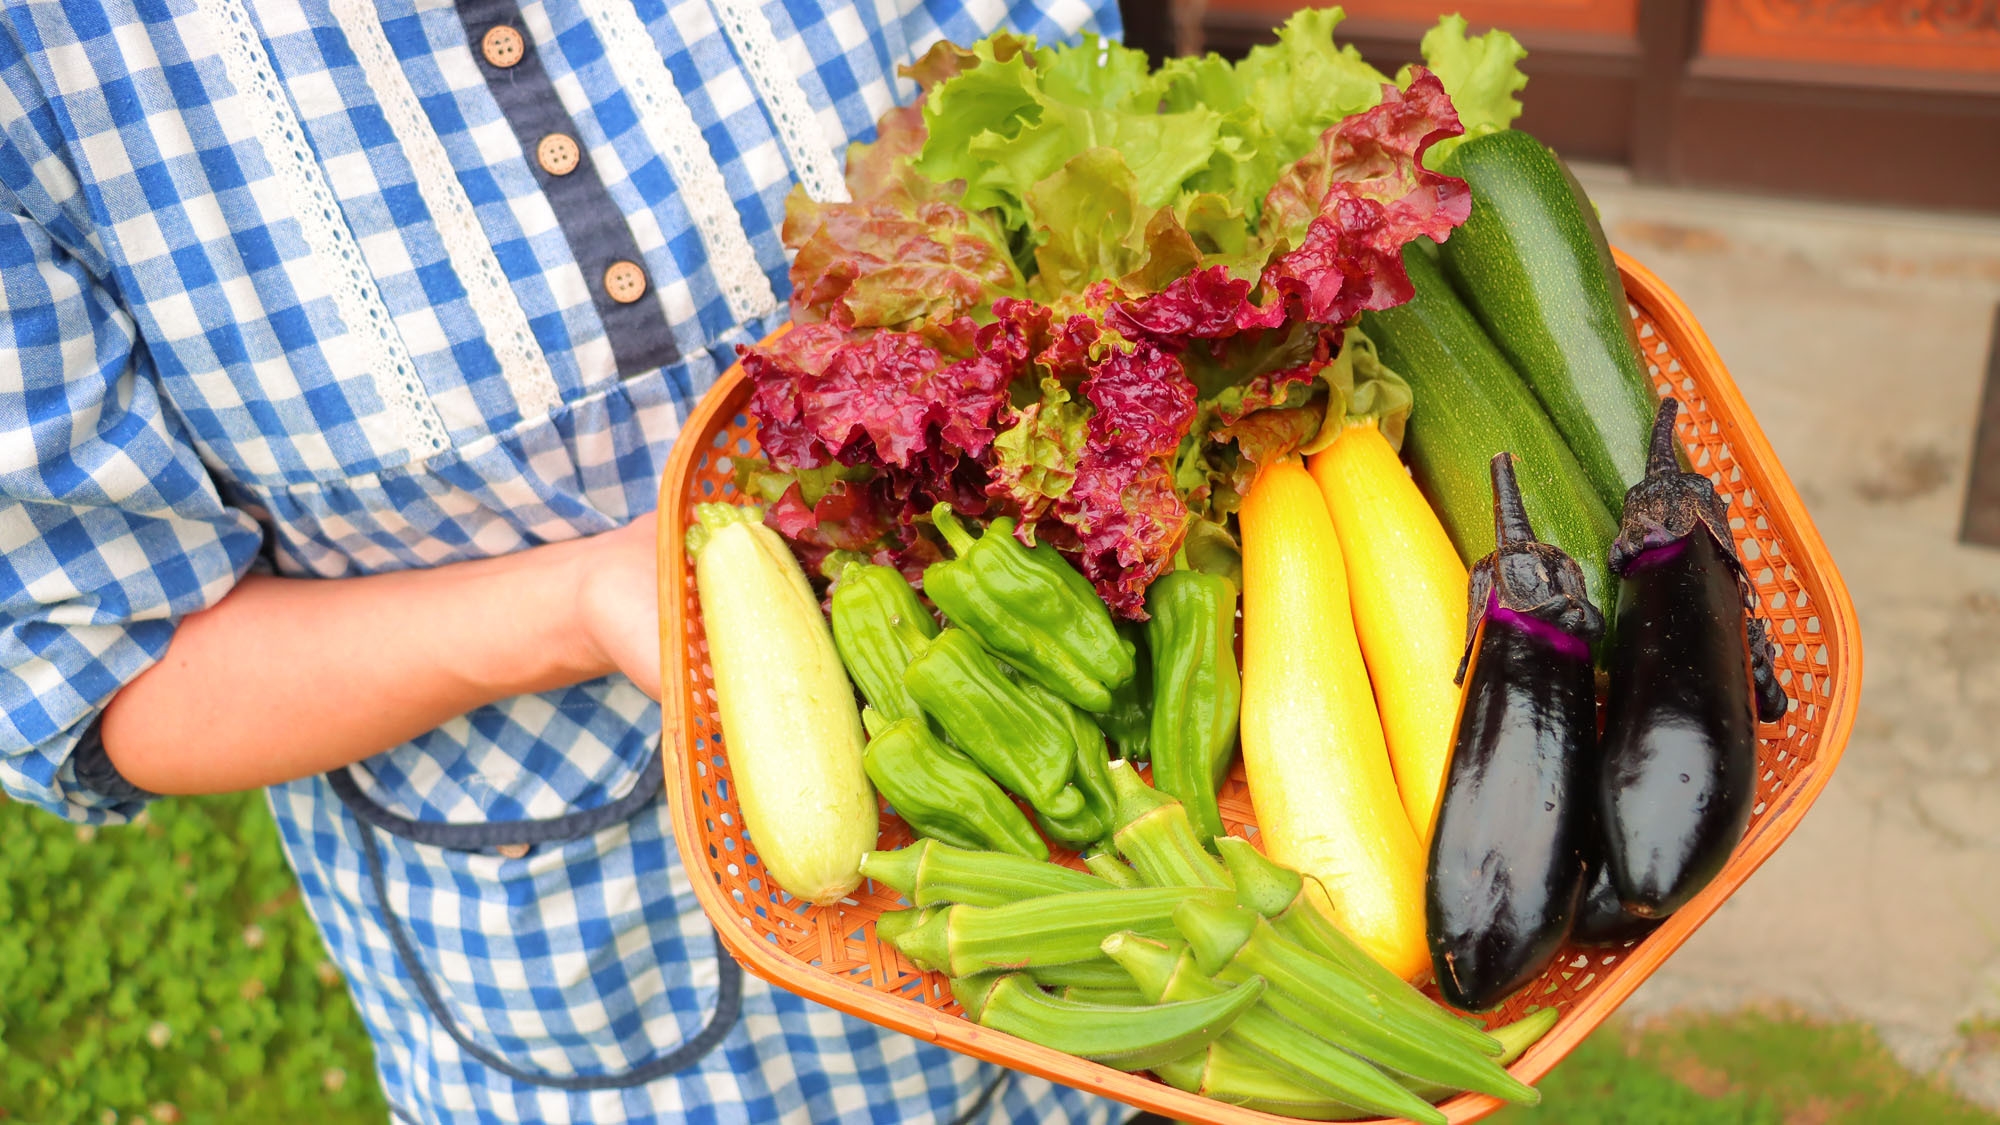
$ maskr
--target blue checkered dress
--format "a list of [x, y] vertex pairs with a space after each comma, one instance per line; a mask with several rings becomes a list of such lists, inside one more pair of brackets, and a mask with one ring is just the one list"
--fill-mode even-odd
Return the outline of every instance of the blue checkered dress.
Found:
[[[145, 800], [106, 770], [93, 722], [108, 698], [163, 654], [180, 618], [217, 602], [247, 570], [338, 578], [477, 558], [604, 531], [648, 509], [679, 421], [734, 353], [781, 320], [787, 261], [776, 231], [792, 183], [837, 198], [843, 148], [910, 88], [893, 70], [942, 35], [965, 42], [1004, 24], [1053, 40], [1118, 21], [1105, 0], [0, 0], [0, 728], [0, 781], [11, 795], [78, 821], [110, 824], [137, 814]], [[420, 1122], [831, 1121], [1110, 1122], [1116, 1106], [894, 1035], [746, 979], [719, 950], [682, 871], [660, 801], [660, 711], [628, 681], [616, 677], [485, 707], [357, 767], [272, 788], [269, 800], [308, 904], [375, 1040], [381, 1080], [398, 1117]]]

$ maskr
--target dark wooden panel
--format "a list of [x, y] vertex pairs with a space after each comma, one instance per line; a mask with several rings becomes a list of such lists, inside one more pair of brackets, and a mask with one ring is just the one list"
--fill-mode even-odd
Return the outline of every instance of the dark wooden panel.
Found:
[[1668, 179], [1675, 183], [1778, 192], [1795, 196], [1980, 211], [2000, 211], [2000, 97], [1717, 77], [1699, 61], [1680, 88]]
[[1989, 364], [1975, 441], [1961, 532], [1963, 542], [2000, 548], [2000, 308], [1996, 308], [1995, 324], [1990, 342]]
[[1640, 62], [1634, 90], [1634, 113], [1630, 123], [1630, 163], [1636, 178], [1647, 183], [1671, 180], [1673, 143], [1679, 134], [1681, 115], [1679, 88], [1699, 30], [1702, 11], [1701, 0], [1642, 0], [1639, 12]]

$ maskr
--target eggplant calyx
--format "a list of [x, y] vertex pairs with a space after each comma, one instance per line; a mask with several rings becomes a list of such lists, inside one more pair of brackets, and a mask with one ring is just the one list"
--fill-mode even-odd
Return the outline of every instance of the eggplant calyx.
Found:
[[1729, 529], [1726, 503], [1707, 476], [1680, 468], [1675, 427], [1681, 404], [1670, 395], [1660, 403], [1651, 434], [1646, 478], [1627, 491], [1619, 535], [1608, 548], [1608, 564], [1613, 573], [1623, 578], [1646, 552], [1678, 543], [1698, 530], [1705, 530], [1732, 571], [1743, 594], [1747, 621], [1746, 639], [1755, 686], [1757, 719], [1761, 722], [1775, 722], [1787, 712], [1786, 694], [1776, 678], [1775, 650], [1768, 636], [1768, 623], [1757, 614], [1758, 601], [1753, 580], [1741, 560]]
[[1652, 429], [1646, 477], [1627, 491], [1622, 512], [1620, 534], [1610, 545], [1608, 563], [1613, 573], [1623, 577], [1639, 557], [1649, 551], [1677, 543], [1700, 528], [1706, 530], [1742, 579], [1746, 577], [1729, 531], [1726, 504], [1707, 476], [1680, 468], [1675, 427], [1680, 405], [1671, 395], [1662, 400]]
[[1491, 463], [1495, 511], [1496, 551], [1477, 561], [1470, 571], [1466, 646], [1454, 681], [1462, 683], [1482, 623], [1496, 607], [1538, 621], [1590, 644], [1603, 633], [1603, 614], [1589, 600], [1580, 566], [1558, 547], [1536, 540], [1515, 475], [1512, 453], [1502, 452]]

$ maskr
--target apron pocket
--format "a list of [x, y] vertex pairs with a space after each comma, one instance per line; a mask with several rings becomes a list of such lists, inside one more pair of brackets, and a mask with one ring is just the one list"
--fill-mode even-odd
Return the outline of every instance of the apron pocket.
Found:
[[[742, 975], [688, 893], [671, 889], [678, 855], [659, 808], [661, 759], [657, 752], [631, 794], [605, 806], [547, 820], [456, 825], [408, 820], [371, 801], [344, 770], [327, 774], [335, 792], [359, 820], [363, 858], [383, 923], [412, 985], [438, 1024], [471, 1058], [517, 1081], [568, 1090], [600, 1090], [640, 1085], [696, 1065], [732, 1031], [740, 1014]], [[695, 951], [704, 937], [710, 946], [706, 958]], [[712, 984], [697, 971], [714, 965]]]

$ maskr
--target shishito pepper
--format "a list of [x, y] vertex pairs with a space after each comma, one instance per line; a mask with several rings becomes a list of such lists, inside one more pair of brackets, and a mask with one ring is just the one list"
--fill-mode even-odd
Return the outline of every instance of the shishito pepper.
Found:
[[891, 722], [869, 710], [863, 716], [871, 735], [863, 757], [868, 775], [893, 808], [916, 833], [962, 848], [1004, 852], [1045, 861], [1049, 850], [1016, 804], [966, 756], [937, 739], [921, 714]]
[[1149, 761], [1153, 684], [1152, 668], [1146, 645], [1145, 624], [1138, 622], [1120, 620], [1117, 624], [1118, 633], [1134, 645], [1136, 674], [1129, 682], [1113, 691], [1111, 708], [1096, 718], [1097, 724], [1116, 745], [1121, 758], [1134, 762]]
[[1112, 707], [1112, 692], [1135, 676], [1135, 646], [1119, 636], [1108, 611], [1087, 580], [1047, 543], [1029, 549], [1014, 538], [1015, 520], [998, 518], [975, 540], [947, 503], [933, 510], [933, 521], [958, 557], [929, 565], [924, 574], [925, 591], [950, 620], [1040, 684], [1086, 712], [1103, 713]]
[[1051, 837], [1073, 848], [1080, 849], [1108, 842], [1117, 825], [1117, 797], [1109, 770], [1110, 761], [1104, 733], [1090, 717], [1049, 691], [1016, 675], [1017, 683], [1049, 713], [1064, 718], [1070, 730], [1075, 754], [1072, 782], [1084, 797], [1084, 810], [1072, 816], [1057, 817], [1044, 814], [1041, 819], [1044, 828]]
[[1149, 739], [1154, 786], [1180, 800], [1204, 841], [1224, 834], [1216, 796], [1236, 748], [1241, 687], [1234, 646], [1237, 590], [1228, 578], [1192, 570], [1174, 570], [1159, 577], [1147, 591], [1147, 641], [1153, 669], [1152, 727]]
[[1078, 755], [1076, 736], [1068, 715], [1049, 707], [1004, 671], [999, 661], [962, 628], [943, 630], [911, 663], [903, 676], [905, 685], [927, 715], [992, 778], [1030, 802], [1045, 818], [1067, 819], [1087, 812], [1085, 793], [1072, 783]]
[[844, 666], [871, 708], [892, 722], [919, 717], [922, 711], [903, 683], [903, 675], [909, 664], [940, 631], [935, 620], [898, 569], [882, 565], [849, 563], [841, 570], [831, 596], [831, 621], [834, 640]]

